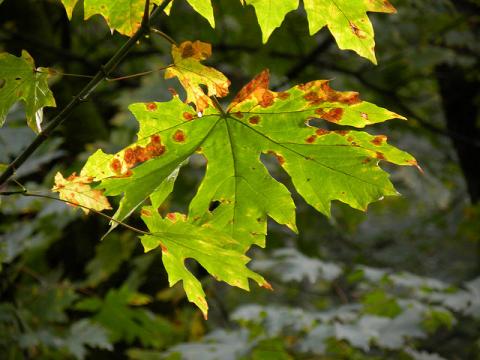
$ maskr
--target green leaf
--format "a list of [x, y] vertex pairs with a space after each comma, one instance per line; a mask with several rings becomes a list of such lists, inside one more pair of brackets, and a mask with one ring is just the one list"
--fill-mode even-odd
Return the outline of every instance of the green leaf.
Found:
[[327, 26], [336, 40], [340, 49], [347, 49], [352, 50], [376, 64], [376, 59], [374, 49], [375, 44], [373, 27], [366, 13], [369, 12], [376, 12], [393, 13], [397, 10], [387, 1], [383, 0], [304, 0], [304, 4], [309, 22], [309, 28], [311, 36], [325, 26]]
[[[107, 0], [84, 0], [84, 17], [87, 19], [96, 14], [102, 15], [112, 31], [116, 30], [120, 33], [131, 37], [140, 27], [143, 16], [145, 5], [145, 0], [117, 0], [113, 1]], [[187, 0], [194, 10], [207, 19], [212, 27], [215, 27], [213, 9], [210, 0]], [[61, 0], [66, 10], [67, 14], [70, 20], [78, 0]], [[162, 1], [151, 1], [151, 4], [158, 4]], [[168, 7], [167, 13], [168, 15], [170, 7]]]
[[196, 260], [213, 276], [218, 280], [249, 291], [248, 279], [253, 279], [262, 287], [271, 288], [264, 278], [250, 270], [246, 266], [250, 259], [241, 253], [235, 250], [237, 241], [225, 234], [206, 226], [196, 226], [188, 223], [186, 217], [176, 213], [170, 213], [164, 220], [152, 207], [143, 207], [142, 218], [152, 234], [142, 236], [141, 240], [146, 252], [158, 247], [162, 248], [162, 260], [168, 275], [170, 287], [181, 280], [189, 301], [196, 304], [207, 319], [208, 305], [200, 281], [185, 267], [185, 260], [189, 258]]
[[[334, 37], [340, 49], [347, 49], [352, 50], [376, 64], [374, 48], [374, 30], [366, 12], [372, 12], [395, 13], [395, 9], [387, 0], [304, 0], [304, 6], [308, 17], [310, 34], [313, 35], [326, 25]], [[267, 41], [274, 29], [280, 26], [286, 14], [298, 7], [298, 0], [285, 0], [281, 1], [267, 0], [239, 0], [254, 6], [262, 33], [263, 43]]]
[[[190, 205], [189, 220], [199, 225], [207, 223], [240, 241], [238, 250], [245, 251], [253, 244], [264, 245], [267, 216], [295, 230], [295, 206], [286, 187], [271, 177], [260, 159], [261, 154], [273, 154], [292, 179], [297, 190], [313, 207], [329, 216], [331, 200], [339, 200], [357, 209], [365, 210], [370, 203], [388, 195], [397, 195], [386, 173], [378, 166], [379, 159], [401, 165], [417, 165], [412, 156], [387, 144], [385, 135], [374, 136], [358, 131], [332, 131], [308, 125], [308, 121], [315, 118], [339, 125], [361, 127], [401, 116], [360, 100], [357, 93], [333, 91], [326, 81], [316, 81], [297, 86], [285, 92], [277, 93], [268, 90], [268, 72], [263, 72], [240, 92], [224, 115], [210, 104], [201, 118], [190, 107], [181, 102], [177, 96], [167, 103], [140, 103], [129, 106], [141, 125], [137, 142], [114, 155], [108, 155], [99, 150], [88, 160], [81, 174], [102, 182], [101, 187], [106, 190], [105, 195], [112, 196], [124, 194], [118, 213], [127, 214], [149, 197], [175, 169], [182, 162], [195, 152], [201, 152], [208, 160], [206, 175]], [[215, 201], [221, 202], [215, 210], [209, 211], [210, 204]]]
[[298, 0], [285, 0], [281, 1], [275, 0], [246, 0], [247, 4], [254, 6], [262, 33], [262, 37], [263, 43], [266, 43], [271, 34], [276, 28], [280, 26], [283, 21], [286, 14], [291, 11], [296, 9], [298, 6]]
[[[415, 159], [410, 155], [388, 144], [385, 136], [350, 130], [330, 131], [327, 124], [360, 128], [401, 116], [360, 99], [356, 92], [338, 92], [330, 88], [328, 81], [319, 80], [296, 86], [286, 92], [273, 92], [268, 89], [269, 75], [265, 70], [242, 89], [225, 112], [215, 107], [208, 99], [204, 113], [198, 113], [175, 95], [171, 101], [131, 104], [130, 109], [140, 123], [137, 142], [113, 155], [105, 154], [100, 150], [90, 157], [80, 174], [102, 183], [97, 187], [105, 189], [106, 196], [124, 195], [115, 216], [122, 219], [153, 194], [154, 208], [141, 210], [144, 217], [155, 213], [156, 221], [148, 225], [151, 232], [159, 231], [168, 225], [175, 228], [175, 235], [166, 235], [160, 239], [147, 235], [143, 240], [146, 250], [159, 246], [160, 241], [174, 241], [178, 235], [202, 238], [187, 242], [206, 241], [192, 248], [187, 257], [197, 258], [202, 255], [199, 250], [209, 242], [215, 245], [209, 255], [217, 259], [222, 257], [227, 245], [230, 257], [246, 260], [240, 256], [254, 244], [264, 247], [268, 216], [295, 231], [295, 205], [287, 188], [271, 176], [261, 160], [261, 155], [272, 155], [290, 176], [297, 191], [310, 205], [329, 216], [331, 200], [338, 200], [358, 209], [365, 210], [370, 203], [388, 195], [398, 195], [386, 174], [378, 165], [380, 160], [400, 165], [416, 165]], [[189, 208], [188, 218], [171, 225], [158, 217], [157, 209], [165, 194], [160, 195], [161, 200], [155, 200], [155, 194], [172, 172], [195, 152], [201, 153], [208, 161], [205, 176]], [[194, 296], [203, 296], [200, 285], [183, 265], [182, 256], [173, 251], [176, 266], [166, 264], [172, 284], [181, 279], [188, 279], [186, 286], [190, 299], [205, 310], [207, 305]], [[320, 124], [316, 127], [308, 123], [314, 119]], [[220, 205], [211, 211], [211, 204], [216, 202]]]
[[33, 59], [25, 49], [20, 58], [7, 53], [0, 53], [0, 126], [3, 126], [10, 107], [17, 101], [22, 99], [25, 103], [25, 111], [28, 125], [36, 132], [40, 131], [40, 125], [43, 119], [43, 107], [48, 106], [54, 107], [56, 106], [54, 97], [48, 86], [48, 69], [44, 68], [36, 68]]
[[194, 10], [196, 11], [206, 19], [207, 19], [213, 29], [215, 27], [215, 23], [212, 5], [210, 0], [187, 0]]

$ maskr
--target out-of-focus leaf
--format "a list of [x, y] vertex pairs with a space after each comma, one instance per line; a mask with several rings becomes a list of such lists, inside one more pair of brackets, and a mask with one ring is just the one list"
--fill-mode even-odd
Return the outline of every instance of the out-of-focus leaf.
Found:
[[108, 340], [107, 332], [104, 328], [85, 319], [74, 322], [70, 328], [69, 335], [65, 340], [64, 345], [68, 350], [72, 354], [78, 359], [83, 360], [87, 354], [88, 350], [87, 346], [89, 347], [107, 350], [113, 350], [113, 346]]
[[256, 260], [252, 261], [252, 268], [262, 272], [269, 271], [279, 277], [284, 281], [295, 281], [299, 282], [306, 278], [312, 283], [317, 282], [318, 278], [331, 281], [338, 277], [342, 272], [342, 268], [337, 264], [325, 262], [314, 258], [308, 257], [293, 248], [278, 249], [272, 252], [272, 256], [268, 259]]
[[48, 86], [47, 78], [48, 78], [49, 69], [45, 68], [36, 68], [33, 58], [24, 50], [21, 57], [17, 57], [7, 53], [0, 53], [0, 127], [4, 124], [8, 111], [15, 102], [21, 100], [25, 101], [25, 111], [29, 127], [37, 133], [41, 130], [41, 121], [43, 118], [43, 108], [47, 106], [54, 107], [56, 104], [53, 95]]

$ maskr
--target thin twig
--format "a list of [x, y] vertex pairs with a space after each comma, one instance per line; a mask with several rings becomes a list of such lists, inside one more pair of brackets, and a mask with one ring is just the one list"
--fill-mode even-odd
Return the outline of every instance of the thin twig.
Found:
[[79, 207], [88, 210], [105, 218], [112, 222], [114, 222], [121, 226], [138, 233], [144, 235], [152, 235], [152, 233], [144, 231], [127, 224], [108, 215], [96, 210], [83, 205], [79, 204], [52, 196], [44, 194], [29, 192], [26, 189], [21, 191], [12, 191], [0, 192], [0, 196], [20, 195], [28, 197], [35, 197], [58, 201], [71, 205], [75, 207]]
[[149, 17], [149, 1], [147, 0], [142, 24], [135, 34], [127, 41], [97, 73], [60, 113], [52, 119], [33, 141], [7, 168], [0, 176], [0, 186], [4, 184], [14, 173], [36, 150], [53, 132], [56, 128], [66, 120], [77, 106], [88, 99], [91, 94], [99, 84], [109, 76], [109, 75], [128, 54], [135, 45], [144, 35], [150, 31], [150, 23], [161, 15], [166, 7], [172, 0], [164, 0], [161, 5], [156, 8]]
[[152, 27], [151, 30], [151, 32], [158, 35], [162, 37], [172, 44], [173, 45], [177, 46], [177, 44], [175, 40], [171, 37], [165, 33], [157, 29]]
[[154, 70], [147, 71], [129, 75], [124, 76], [120, 77], [112, 78], [106, 78], [106, 81], [111, 82], [123, 80], [138, 77], [148, 75], [159, 71], [164, 70], [175, 65], [171, 64], [170, 65], [158, 68]]

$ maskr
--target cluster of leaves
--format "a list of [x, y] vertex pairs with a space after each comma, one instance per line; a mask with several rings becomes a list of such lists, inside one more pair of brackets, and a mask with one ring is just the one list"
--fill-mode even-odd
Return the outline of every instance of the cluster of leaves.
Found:
[[[426, 167], [432, 172], [443, 172], [447, 185], [431, 176], [420, 182], [412, 172], [396, 169], [393, 177], [422, 203], [409, 206], [396, 199], [383, 214], [371, 210], [366, 221], [334, 206], [331, 223], [338, 223], [337, 236], [331, 243], [332, 229], [323, 219], [305, 224], [305, 207], [295, 191], [321, 213], [330, 214], [330, 201], [336, 199], [360, 209], [383, 196], [397, 194], [377, 162], [415, 165], [413, 158], [387, 144], [383, 135], [372, 136], [353, 129], [400, 116], [360, 100], [357, 93], [333, 91], [326, 80], [311, 82], [283, 91], [269, 90], [267, 72], [262, 73], [246, 86], [224, 111], [211, 96], [226, 97], [231, 83], [221, 72], [200, 63], [211, 56], [210, 44], [189, 41], [172, 46], [165, 78], [177, 78], [186, 93], [186, 104], [177, 96], [166, 102], [157, 102], [164, 84], [154, 79], [149, 101], [129, 106], [140, 126], [136, 142], [125, 141], [127, 129], [112, 134], [106, 153], [98, 150], [79, 174], [64, 178], [57, 170], [67, 174], [82, 168], [78, 162], [64, 169], [49, 163], [65, 154], [53, 140], [19, 169], [16, 178], [31, 179], [34, 173], [44, 180], [41, 185], [28, 181], [26, 187], [31, 190], [50, 187], [53, 180], [62, 199], [96, 211], [111, 207], [105, 196], [123, 195], [110, 230], [138, 209], [149, 230], [141, 239], [147, 254], [142, 254], [132, 233], [113, 232], [101, 243], [89, 243], [88, 238], [99, 239], [99, 230], [90, 237], [84, 229], [95, 228], [92, 222], [58, 204], [31, 198], [7, 198], [2, 205], [0, 256], [2, 264], [0, 319], [1, 351], [11, 357], [84, 358], [87, 353], [126, 352], [131, 359], [172, 358], [215, 358], [289, 359], [311, 355], [350, 359], [405, 358], [438, 360], [437, 345], [450, 336], [458, 342], [457, 329], [478, 328], [478, 285], [474, 280], [458, 287], [431, 279], [364, 266], [348, 267], [332, 260], [344, 256], [345, 250], [336, 251], [354, 229], [358, 230], [348, 252], [360, 245], [369, 263], [385, 259], [388, 267], [420, 261], [426, 268], [436, 261], [412, 251], [410, 238], [419, 238], [418, 249], [443, 237], [476, 238], [474, 221], [459, 232], [451, 219], [445, 224], [445, 209], [454, 203], [457, 219], [466, 210], [474, 220], [475, 209], [456, 203], [463, 186], [440, 159]], [[26, 101], [26, 116], [32, 128], [38, 132], [43, 107], [54, 105], [46, 81], [49, 69], [37, 68], [26, 53], [19, 58], [6, 54], [2, 61], [24, 70], [19, 81], [10, 71], [0, 77], [1, 110], [9, 115], [9, 125], [0, 135], [7, 151], [0, 153], [0, 162], [6, 163], [32, 140], [32, 134], [12, 120], [12, 86], [26, 79], [15, 99]], [[373, 60], [373, 32], [365, 11], [392, 11], [388, 2], [318, 2], [304, 2], [312, 34], [326, 24], [319, 15], [329, 13], [327, 25], [339, 44]], [[253, 291], [243, 305], [225, 300], [238, 331], [215, 330], [198, 343], [190, 343], [205, 332], [200, 315], [184, 304], [185, 294], [180, 286], [157, 292], [162, 286], [182, 280], [188, 296], [206, 313], [205, 292], [214, 304], [210, 324], [214, 323], [222, 306], [223, 289], [203, 276], [203, 269], [233, 285], [248, 288], [248, 277], [267, 287], [268, 283], [256, 271], [268, 274], [276, 293]], [[268, 217], [296, 231], [295, 216], [302, 232], [296, 242], [316, 253], [320, 243], [330, 263], [306, 256], [290, 248], [273, 251], [271, 258], [253, 261], [247, 269], [247, 249], [253, 244], [264, 245]], [[144, 1], [108, 2], [86, 0], [85, 17], [101, 13], [112, 28], [130, 36], [138, 28], [143, 14]], [[426, 60], [430, 70], [440, 61], [467, 61], [431, 46], [426, 54], [419, 51], [413, 64], [396, 54], [402, 65], [409, 64], [406, 85], [394, 90], [414, 94]], [[254, 6], [265, 42], [288, 12], [298, 7], [298, 1], [285, 1], [272, 12], [270, 1], [241, 1]], [[398, 70], [390, 69], [380, 77], [360, 66], [360, 83], [338, 80], [337, 87], [354, 88], [371, 83], [389, 87], [404, 78]], [[201, 184], [189, 207], [171, 204], [170, 192], [190, 175]], [[422, 111], [430, 115], [439, 113], [431, 84], [424, 80]], [[355, 69], [335, 52], [325, 78], [335, 77], [345, 69]], [[213, 12], [209, 0], [188, 2], [213, 24]], [[403, 147], [433, 153], [432, 148], [402, 133]], [[398, 45], [398, 35], [389, 23], [380, 34], [393, 49]], [[273, 241], [288, 241], [294, 234], [271, 223]], [[373, 241], [393, 237], [399, 244], [389, 254]], [[202, 159], [208, 159], [206, 176], [192, 174]], [[422, 33], [398, 23], [402, 35]], [[281, 45], [280, 56], [294, 57], [296, 53]], [[70, 16], [77, 1], [63, 1]], [[248, 305], [255, 297], [267, 297], [263, 304]], [[390, 92], [384, 91], [377, 102], [388, 103]], [[78, 275], [69, 273], [73, 267], [87, 264]], [[456, 244], [461, 251], [456, 264], [467, 254], [462, 244]], [[454, 273], [445, 265], [435, 276]], [[392, 218], [403, 228], [392, 234]], [[451, 19], [440, 19], [435, 26], [449, 26]], [[247, 63], [245, 73], [254, 73], [259, 68]], [[306, 68], [306, 78], [312, 78], [318, 69]], [[362, 98], [376, 98], [368, 86]], [[307, 47], [314, 46], [319, 37], [306, 39]], [[282, 61], [275, 59], [276, 73], [282, 72]], [[262, 64], [266, 54], [260, 52], [254, 62]], [[159, 275], [161, 261], [169, 273]], [[475, 344], [460, 343], [466, 348], [478, 350]], [[163, 350], [183, 340], [187, 343]], [[189, 37], [180, 29], [178, 38]], [[146, 85], [139, 101], [145, 101]], [[133, 101], [117, 103], [123, 108]], [[301, 17], [300, 11], [288, 15]], [[175, 6], [170, 21], [175, 18]]]

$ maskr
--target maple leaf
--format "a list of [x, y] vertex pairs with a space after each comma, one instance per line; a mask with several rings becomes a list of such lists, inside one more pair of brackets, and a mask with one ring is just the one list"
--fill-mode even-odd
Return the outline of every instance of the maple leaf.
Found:
[[74, 173], [65, 179], [58, 171], [55, 177], [55, 184], [51, 191], [58, 192], [60, 198], [69, 202], [69, 205], [75, 206], [76, 205], [80, 205], [82, 210], [87, 214], [89, 213], [89, 209], [100, 211], [107, 209], [112, 209], [107, 199], [103, 194], [104, 191], [92, 189], [90, 185], [92, 178], [84, 176], [78, 176]]
[[[145, 0], [84, 0], [84, 18], [87, 19], [96, 14], [103, 16], [112, 31], [116, 30], [120, 33], [131, 37], [140, 27], [143, 16], [145, 5]], [[193, 8], [196, 11], [208, 20], [212, 27], [215, 25], [214, 20], [213, 9], [209, 0], [187, 0]], [[66, 10], [69, 19], [71, 19], [73, 11], [79, 0], [61, 0]], [[162, 1], [151, 1], [152, 4], [158, 4]]]
[[397, 10], [386, 0], [326, 0], [322, 1], [314, 0], [304, 0], [304, 6], [309, 22], [309, 29], [311, 36], [323, 27], [327, 26], [334, 37], [340, 49], [349, 49], [370, 60], [376, 64], [376, 59], [374, 49], [375, 44], [373, 27], [366, 13], [373, 12], [393, 13]]
[[235, 250], [237, 241], [224, 233], [206, 226], [196, 226], [189, 223], [184, 215], [176, 213], [169, 213], [166, 218], [162, 219], [154, 207], [143, 207], [142, 212], [142, 218], [152, 234], [142, 236], [141, 240], [146, 252], [158, 247], [162, 248], [162, 260], [167, 272], [170, 286], [172, 286], [181, 280], [189, 301], [196, 304], [207, 319], [208, 305], [200, 281], [185, 267], [185, 260], [189, 258], [194, 259], [219, 281], [224, 281], [230, 285], [249, 290], [248, 280], [252, 279], [261, 286], [270, 289], [270, 284], [261, 276], [245, 267], [250, 259], [242, 253]]
[[[140, 125], [137, 142], [114, 155], [105, 154], [100, 150], [90, 157], [81, 174], [93, 177], [95, 181], [100, 181], [108, 196], [125, 195], [115, 216], [126, 216], [152, 194], [182, 162], [195, 152], [201, 152], [208, 160], [206, 174], [189, 208], [189, 221], [198, 225], [206, 224], [238, 240], [237, 251], [244, 252], [253, 244], [264, 246], [267, 216], [295, 230], [295, 206], [286, 187], [271, 177], [260, 159], [261, 154], [272, 154], [290, 176], [297, 190], [307, 202], [324, 214], [329, 215], [331, 200], [338, 200], [364, 211], [369, 203], [388, 195], [398, 195], [386, 174], [378, 165], [380, 160], [402, 165], [416, 165], [415, 159], [410, 155], [388, 144], [385, 136], [350, 130], [334, 131], [308, 125], [310, 119], [322, 119], [327, 122], [359, 128], [401, 116], [360, 99], [357, 92], [338, 92], [330, 88], [328, 81], [313, 81], [282, 92], [273, 92], [268, 89], [268, 71], [264, 71], [242, 89], [224, 114], [212, 106], [208, 107], [202, 117], [198, 117], [193, 109], [176, 96], [169, 102], [132, 104], [130, 108]], [[215, 209], [209, 212], [210, 204], [216, 200], [221, 204]]]
[[11, 107], [16, 101], [21, 100], [25, 101], [25, 111], [28, 125], [36, 132], [41, 131], [40, 127], [43, 117], [43, 108], [47, 106], [56, 106], [54, 97], [48, 86], [48, 68], [36, 68], [33, 59], [25, 49], [20, 58], [7, 53], [0, 53], [0, 127], [4, 124], [8, 112]]
[[[325, 26], [329, 28], [340, 49], [347, 49], [352, 50], [376, 64], [374, 49], [374, 31], [366, 12], [372, 12], [395, 13], [395, 8], [386, 0], [304, 0], [304, 6], [308, 17], [310, 34], [313, 35]], [[241, 0], [241, 2], [254, 6], [262, 33], [263, 43], [267, 41], [274, 29], [280, 26], [287, 13], [298, 8], [299, 0], [285, 0], [281, 1], [269, 0]]]
[[[172, 54], [174, 66], [167, 68], [165, 72], [165, 78], [177, 77], [187, 93], [187, 102], [195, 103], [197, 111], [202, 112], [209, 106], [210, 101], [209, 96], [223, 97], [227, 95], [230, 82], [222, 73], [215, 69], [202, 64], [199, 62], [206, 59], [211, 56], [211, 45], [198, 41], [184, 41], [180, 46], [172, 45]], [[202, 84], [208, 88], [208, 97], [204, 92], [200, 86]]]

